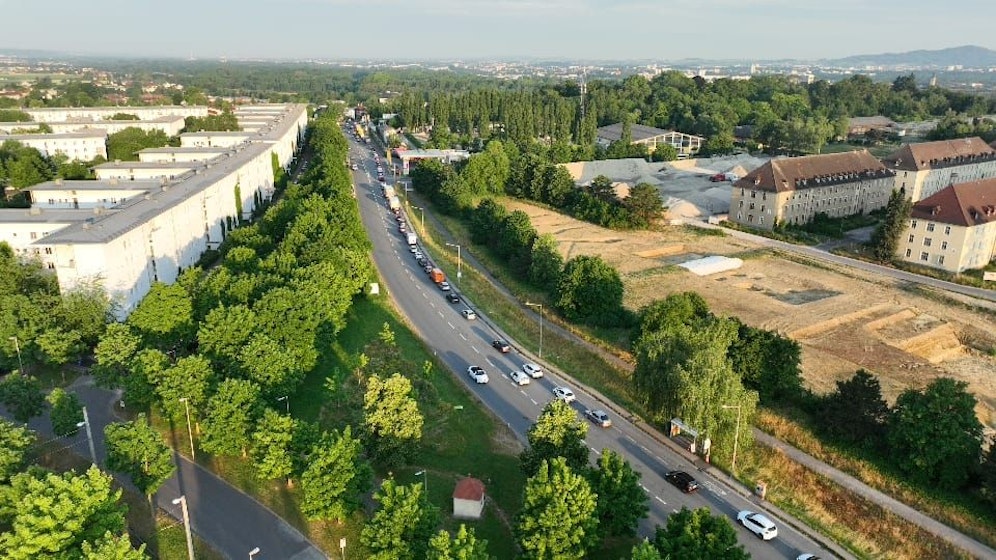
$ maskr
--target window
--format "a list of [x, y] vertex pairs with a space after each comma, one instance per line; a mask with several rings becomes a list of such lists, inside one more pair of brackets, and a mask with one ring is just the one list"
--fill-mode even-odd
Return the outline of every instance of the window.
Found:
[[924, 246], [926, 247], [930, 247], [932, 243], [932, 239], [930, 238], [925, 238], [924, 241]]
[[751, 193], [751, 198], [756, 198], [756, 191], [752, 190]]
[[910, 234], [908, 238], [908, 242], [911, 243], [915, 242], [914, 241], [914, 235], [912, 234]]
[[37, 238], [37, 233], [35, 232], [31, 232], [30, 235], [30, 239], [32, 240], [36, 240]]
[[905, 253], [906, 258], [910, 258], [911, 256], [911, 249], [907, 249]]
[[46, 247], [44, 250], [45, 254], [49, 255], [53, 254], [53, 251], [51, 247]]
[[759, 218], [759, 224], [764, 224], [764, 218], [765, 217], [761, 216]]
[[924, 262], [927, 262], [929, 259], [929, 254], [926, 252], [921, 252], [920, 256], [920, 260]]
[[951, 226], [945, 226], [945, 230], [944, 231], [945, 235], [949, 235], [951, 231]]
[[944, 257], [943, 255], [939, 255], [937, 259], [937, 264], [939, 265], [943, 265], [944, 263]]
[[761, 209], [760, 207], [761, 212], [764, 212], [765, 210], [765, 205], [761, 205]]
[[915, 220], [911, 220], [911, 229], [916, 229], [917, 225], [917, 220], [913, 219]]
[[752, 210], [755, 209], [755, 203], [751, 202], [748, 208]]
[[942, 250], [946, 250], [948, 245], [949, 244], [945, 241], [943, 241], [941, 247]]
[[744, 202], [745, 201], [741, 200], [739, 202], [739, 207], [742, 208], [743, 208], [744, 204]]

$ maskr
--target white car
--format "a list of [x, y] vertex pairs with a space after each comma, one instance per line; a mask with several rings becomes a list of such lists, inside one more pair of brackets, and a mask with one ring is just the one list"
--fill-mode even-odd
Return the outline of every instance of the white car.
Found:
[[467, 371], [469, 376], [478, 384], [486, 384], [490, 381], [488, 375], [484, 369], [479, 366], [469, 366]]
[[522, 370], [530, 377], [536, 379], [543, 377], [543, 372], [541, 368], [537, 364], [533, 363], [527, 363], [522, 365]]
[[555, 398], [562, 400], [567, 403], [574, 402], [576, 398], [573, 392], [570, 388], [562, 386], [554, 387], [553, 392]]
[[467, 320], [474, 320], [477, 318], [476, 314], [473, 310], [469, 309], [465, 309], [461, 311], [461, 313]]
[[451, 287], [449, 283], [445, 281], [438, 283], [438, 285], [439, 289], [445, 292], [451, 291]]
[[510, 377], [515, 384], [520, 385], [528, 385], [530, 382], [530, 378], [525, 372], [521, 371], [513, 371], [510, 375]]
[[777, 537], [777, 528], [773, 522], [763, 514], [754, 512], [747, 510], [742, 510], [737, 515], [737, 521], [747, 529], [763, 540], [770, 540]]

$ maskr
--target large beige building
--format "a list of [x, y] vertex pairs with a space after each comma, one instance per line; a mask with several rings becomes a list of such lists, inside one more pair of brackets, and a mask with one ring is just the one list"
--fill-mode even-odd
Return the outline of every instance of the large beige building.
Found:
[[90, 161], [99, 156], [107, 158], [106, 138], [108, 133], [102, 129], [89, 129], [78, 132], [55, 134], [20, 134], [6, 135], [0, 134], [0, 143], [11, 140], [36, 149], [43, 155], [49, 157], [61, 154], [72, 160], [85, 161]]
[[52, 123], [70, 121], [82, 121], [101, 122], [111, 119], [115, 114], [124, 113], [137, 116], [141, 120], [151, 120], [169, 116], [194, 117], [205, 117], [209, 115], [207, 106], [130, 106], [96, 107], [54, 108], [24, 108], [20, 110], [26, 113], [36, 122]]
[[904, 261], [956, 273], [984, 267], [996, 258], [996, 177], [970, 182], [951, 185], [914, 204], [910, 221], [901, 239], [897, 256]]
[[922, 143], [908, 144], [882, 160], [885, 165], [896, 172], [895, 187], [905, 193], [914, 202], [927, 198], [950, 185], [996, 177], [996, 149], [986, 144], [981, 138], [973, 137]]
[[[109, 164], [99, 173], [110, 172], [110, 178], [94, 181], [53, 181], [30, 188], [33, 204], [30, 209], [0, 209], [0, 241], [7, 241], [19, 255], [34, 256], [57, 274], [60, 288], [65, 291], [84, 285], [99, 285], [116, 303], [119, 318], [128, 315], [155, 282], [173, 283], [181, 270], [195, 264], [205, 250], [219, 247], [231, 225], [250, 217], [257, 201], [271, 199], [274, 190], [273, 163], [288, 168], [308, 126], [306, 105], [284, 105], [268, 126], [206, 161]], [[143, 169], [142, 174], [123, 171], [127, 169]]]
[[842, 153], [806, 156], [771, 160], [733, 183], [729, 219], [747, 226], [770, 230], [777, 224], [805, 224], [820, 212], [834, 218], [866, 213], [886, 206], [893, 187], [894, 174], [866, 150]]

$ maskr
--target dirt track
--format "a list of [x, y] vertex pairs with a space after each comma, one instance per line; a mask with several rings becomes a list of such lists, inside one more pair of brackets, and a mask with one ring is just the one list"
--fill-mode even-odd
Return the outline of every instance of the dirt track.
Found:
[[[736, 316], [754, 326], [775, 330], [798, 340], [803, 348], [803, 373], [806, 384], [819, 393], [834, 389], [834, 382], [849, 377], [860, 367], [878, 374], [886, 397], [891, 402], [906, 387], [922, 387], [938, 376], [947, 376], [966, 381], [979, 400], [978, 415], [989, 427], [996, 427], [996, 359], [978, 350], [996, 348], [996, 321], [992, 315], [904, 291], [877, 275], [832, 269], [784, 259], [743, 240], [703, 235], [684, 228], [670, 227], [662, 232], [619, 232], [600, 228], [544, 209], [513, 201], [508, 204], [529, 214], [539, 234], [554, 233], [566, 259], [582, 254], [598, 254], [619, 270], [625, 285], [625, 304], [634, 310], [676, 291], [696, 291], [706, 299], [715, 314]], [[743, 268], [702, 278], [672, 265], [711, 254], [738, 257], [744, 261]]]

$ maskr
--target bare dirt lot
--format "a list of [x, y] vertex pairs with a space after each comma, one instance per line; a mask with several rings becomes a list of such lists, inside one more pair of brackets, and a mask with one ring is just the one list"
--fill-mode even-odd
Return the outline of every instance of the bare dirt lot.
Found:
[[[635, 310], [672, 292], [693, 291], [700, 293], [718, 315], [735, 316], [753, 326], [775, 330], [796, 339], [802, 347], [804, 380], [816, 393], [833, 390], [835, 381], [848, 378], [860, 367], [878, 374], [886, 397], [891, 403], [901, 391], [909, 387], [921, 388], [940, 375], [966, 381], [979, 400], [979, 418], [991, 428], [996, 427], [996, 359], [979, 350], [996, 347], [996, 319], [978, 309], [925, 296], [898, 288], [892, 282], [876, 275], [786, 259], [743, 240], [698, 234], [693, 228], [669, 227], [661, 232], [620, 232], [597, 227], [551, 211], [512, 200], [508, 206], [528, 212], [538, 232], [555, 234], [565, 259], [584, 254], [597, 254], [619, 270], [625, 285], [625, 305]], [[672, 265], [713, 254], [740, 258], [745, 262], [740, 269], [702, 277]]]

